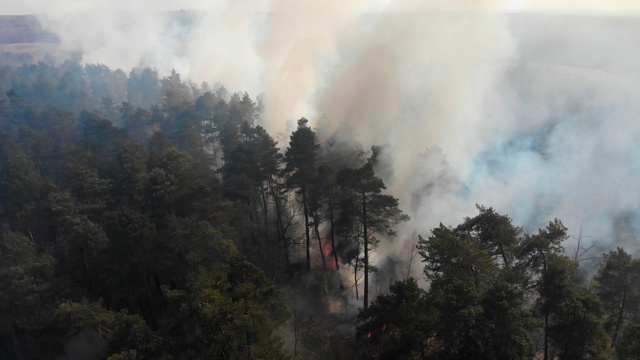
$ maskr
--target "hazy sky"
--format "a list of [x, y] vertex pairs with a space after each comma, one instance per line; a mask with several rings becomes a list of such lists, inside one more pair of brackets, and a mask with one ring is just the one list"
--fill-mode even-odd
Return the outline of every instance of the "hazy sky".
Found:
[[[490, 0], [486, 1], [472, 0], [433, 0], [432, 2], [442, 9], [461, 10], [478, 9], [477, 3], [483, 2], [483, 9], [495, 11], [536, 11], [587, 12], [615, 12], [640, 11], [640, 1], [634, 0]], [[0, 14], [13, 15], [36, 13], [43, 11], [42, 5], [48, 3], [54, 3], [56, 7], [65, 7], [69, 9], [85, 7], [94, 1], [80, 0], [64, 0], [60, 1], [40, 0], [8, 0], [0, 2]], [[212, 0], [204, 2], [199, 0], [185, 0], [176, 5], [176, 1], [168, 0], [138, 0], [125, 3], [127, 7], [137, 9], [161, 10], [196, 9], [209, 9], [214, 4], [223, 2], [218, 0]], [[119, 9], [122, 3], [118, 2], [110, 2], [105, 6], [112, 9]], [[392, 2], [391, 0], [376, 0], [383, 5]], [[257, 11], [261, 8], [258, 4]], [[313, 1], [305, 1], [309, 4]]]
[[[11, 1], [0, 1], [0, 14], [13, 15], [39, 13], [42, 11], [41, 5], [47, 3], [51, 3], [57, 7], [62, 7], [70, 9], [77, 8], [83, 8], [92, 3], [94, 1], [80, 1], [66, 0], [58, 1], [24, 0], [15, 0]], [[197, 1], [188, 0], [180, 1], [180, 6], [176, 6], [176, 2], [168, 0], [138, 0], [131, 1], [129, 6], [132, 8], [156, 10], [174, 10], [184, 8], [199, 8], [200, 6]], [[118, 9], [122, 5], [118, 2], [113, 2], [109, 7], [113, 9]]]

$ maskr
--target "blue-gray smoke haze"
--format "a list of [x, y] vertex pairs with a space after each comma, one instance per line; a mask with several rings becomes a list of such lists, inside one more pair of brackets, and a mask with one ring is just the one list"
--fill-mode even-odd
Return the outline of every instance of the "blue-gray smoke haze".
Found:
[[[263, 124], [274, 134], [286, 134], [301, 115], [312, 119], [324, 139], [338, 132], [341, 137], [356, 140], [366, 148], [373, 144], [387, 145], [389, 162], [385, 175], [391, 193], [400, 198], [403, 209], [413, 218], [402, 227], [402, 235], [425, 234], [440, 222], [454, 226], [475, 213], [475, 203], [490, 206], [513, 217], [515, 223], [532, 232], [557, 216], [575, 236], [581, 227], [586, 240], [607, 249], [621, 244], [630, 251], [637, 251], [640, 228], [640, 121], [640, 17], [610, 14], [530, 13], [509, 14], [471, 6], [458, 12], [442, 11], [429, 2], [371, 3], [360, 1], [337, 2], [263, 1], [258, 8], [245, 1], [215, 2], [199, 11], [182, 13], [179, 22], [175, 13], [132, 10], [94, 11], [86, 5], [67, 8], [53, 5], [43, 8], [40, 18], [45, 27], [58, 35], [66, 49], [83, 51], [83, 61], [128, 69], [138, 66], [152, 66], [165, 74], [173, 68], [193, 81], [221, 82], [233, 91], [246, 90], [253, 94], [264, 93], [265, 109]], [[380, 249], [392, 251], [397, 245], [386, 244]]]

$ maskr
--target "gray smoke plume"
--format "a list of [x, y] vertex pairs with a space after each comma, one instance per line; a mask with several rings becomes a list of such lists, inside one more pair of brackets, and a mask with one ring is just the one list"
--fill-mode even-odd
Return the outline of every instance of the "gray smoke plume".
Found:
[[[583, 235], [605, 247], [637, 247], [640, 159], [640, 106], [637, 100], [640, 94], [640, 17], [628, 11], [639, 9], [635, 1], [564, 1], [450, 1], [290, 1], [181, 1], [182, 12], [168, 1], [70, 1], [25, 0], [18, 5], [39, 13], [43, 26], [59, 35], [64, 49], [82, 51], [84, 62], [97, 62], [125, 69], [150, 65], [166, 75], [172, 68], [193, 81], [221, 82], [232, 91], [246, 90], [253, 94], [264, 93], [265, 110], [262, 122], [276, 137], [285, 137], [294, 119], [304, 116], [312, 120], [322, 140], [334, 136], [359, 142], [364, 150], [373, 145], [384, 145], [389, 192], [400, 198], [402, 207], [413, 219], [400, 230], [407, 238], [416, 233], [427, 236], [429, 229], [441, 222], [453, 225], [474, 214], [476, 202], [511, 216], [516, 224], [532, 232], [557, 216], [575, 235], [581, 226]], [[400, 242], [382, 245], [380, 252], [400, 252]]]

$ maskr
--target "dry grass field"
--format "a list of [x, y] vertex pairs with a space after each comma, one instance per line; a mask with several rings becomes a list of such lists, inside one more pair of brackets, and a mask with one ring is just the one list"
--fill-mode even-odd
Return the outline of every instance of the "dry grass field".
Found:
[[0, 15], [0, 65], [5, 64], [11, 64], [16, 65], [22, 63], [32, 63], [44, 60], [47, 54], [53, 59], [58, 59], [62, 58], [63, 52], [60, 48], [57, 37], [53, 34], [42, 29], [37, 19], [33, 16], [28, 15], [20, 16], [6, 16]]
[[0, 44], [38, 43], [48, 43], [57, 42], [57, 37], [53, 34], [44, 30], [39, 23], [36, 17], [28, 15], [12, 16], [4, 16], [0, 15]]

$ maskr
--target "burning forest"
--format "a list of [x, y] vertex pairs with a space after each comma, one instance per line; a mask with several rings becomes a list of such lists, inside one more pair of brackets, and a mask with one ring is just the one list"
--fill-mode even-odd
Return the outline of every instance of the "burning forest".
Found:
[[640, 188], [636, 183], [640, 162], [639, 142], [640, 6], [628, 1], [557, 2], [553, 1], [450, 0], [400, 1], [191, 0], [177, 6], [169, 1], [66, 1], [20, 0], [0, 5], [0, 320], [0, 359], [637, 359], [640, 355]]

